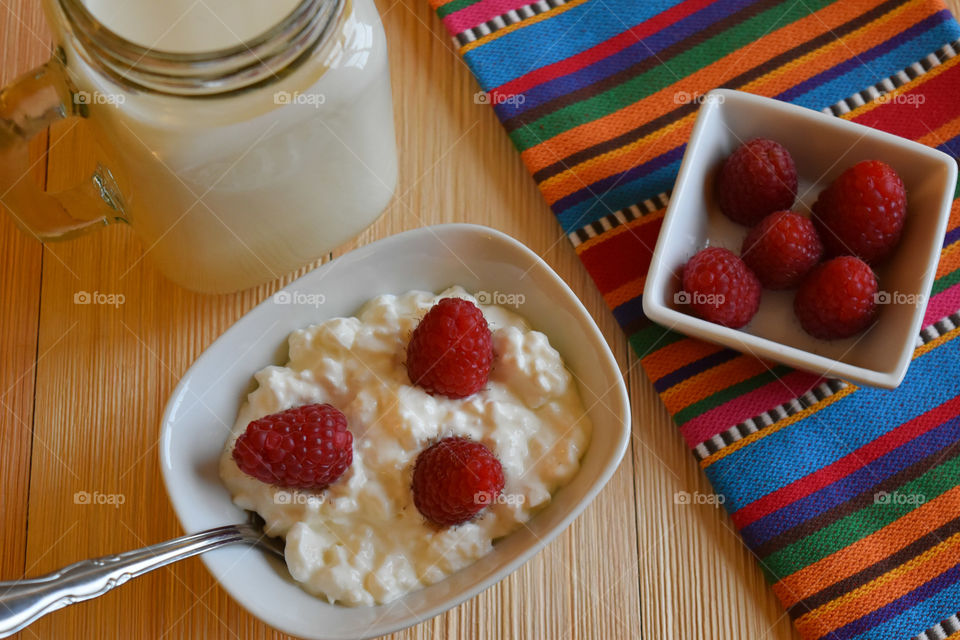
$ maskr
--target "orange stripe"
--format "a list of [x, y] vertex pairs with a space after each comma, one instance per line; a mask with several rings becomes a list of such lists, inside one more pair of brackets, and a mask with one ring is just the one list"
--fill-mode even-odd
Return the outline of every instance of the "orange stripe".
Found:
[[935, 11], [930, 3], [920, 0], [900, 6], [874, 21], [847, 35], [841, 40], [835, 39], [830, 43], [801, 57], [794, 59], [763, 77], [744, 85], [741, 90], [768, 96], [776, 95], [834, 66], [840, 61], [857, 55], [875, 46], [880, 42], [893, 38], [910, 25], [920, 21]]
[[[851, 34], [842, 41], [837, 40], [806, 56], [744, 86], [743, 90], [764, 95], [775, 95], [818, 73], [834, 66], [838, 60], [862, 53], [881, 41], [889, 40], [903, 30], [905, 23], [913, 24], [921, 20], [932, 12], [930, 4], [922, 0], [918, 0], [910, 4], [903, 5]], [[600, 180], [626, 171], [670, 151], [688, 140], [697, 114], [691, 114], [641, 139], [598, 157], [589, 159], [541, 183], [540, 187], [549, 204]], [[667, 111], [676, 106], [677, 84], [662, 90], [655, 95], [669, 93], [672, 105], [667, 105]], [[650, 119], [663, 114], [651, 114]]]
[[772, 588], [787, 608], [823, 589], [865, 569], [946, 523], [960, 514], [960, 486], [954, 488], [917, 508], [885, 527], [777, 582]]
[[796, 627], [803, 637], [820, 637], [890, 603], [914, 590], [960, 563], [960, 534], [955, 534], [945, 541], [865, 585], [795, 620]]
[[703, 341], [697, 340], [686, 339], [673, 343], [656, 351], [644, 358], [642, 364], [650, 380], [655, 382], [664, 376], [684, 366], [724, 349], [724, 347]]
[[948, 230], [952, 230], [960, 226], [960, 198], [953, 201], [950, 215], [947, 226]]
[[607, 305], [612, 309], [643, 294], [643, 289], [647, 275], [644, 275], [627, 282], [610, 291], [603, 294], [604, 299]]
[[942, 252], [940, 261], [937, 268], [936, 278], [939, 278], [950, 273], [960, 268], [960, 244], [953, 244]]
[[767, 365], [753, 357], [739, 356], [734, 359], [689, 378], [661, 393], [661, 398], [672, 414], [713, 394], [768, 370]]
[[942, 125], [935, 130], [917, 139], [917, 142], [928, 146], [935, 147], [944, 143], [960, 134], [960, 115]]
[[562, 198], [602, 179], [638, 166], [676, 148], [686, 142], [690, 137], [696, 117], [696, 113], [691, 113], [683, 118], [635, 142], [595, 158], [586, 161], [548, 179], [539, 186], [550, 205]]
[[742, 73], [747, 62], [758, 65], [794, 47], [797, 42], [803, 42], [837, 27], [879, 4], [883, 0], [865, 0], [858, 2], [838, 2], [782, 28], [748, 46], [733, 52], [676, 83], [618, 111], [559, 134], [521, 153], [527, 166], [534, 172], [596, 142], [613, 138], [634, 128], [638, 122], [646, 122], [677, 107], [676, 96], [682, 91], [688, 95], [698, 95]]

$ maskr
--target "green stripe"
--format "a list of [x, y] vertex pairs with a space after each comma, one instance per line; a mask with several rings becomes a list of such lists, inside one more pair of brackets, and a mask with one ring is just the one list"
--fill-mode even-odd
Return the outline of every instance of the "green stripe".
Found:
[[770, 29], [784, 27], [830, 4], [834, 0], [810, 0], [793, 4], [786, 13], [779, 4], [701, 43], [606, 92], [560, 109], [520, 128], [509, 134], [520, 151], [524, 151], [563, 132], [585, 123], [599, 119], [638, 101], [687, 76], [733, 52], [755, 41], [758, 33], [765, 33]]
[[793, 370], [788, 367], [777, 365], [772, 369], [739, 383], [719, 391], [677, 412], [674, 416], [676, 423], [681, 426], [691, 419], [705, 412], [788, 374]]
[[960, 282], [960, 269], [959, 269], [936, 279], [932, 287], [931, 295], [936, 295]]
[[642, 359], [663, 348], [686, 338], [683, 334], [672, 331], [657, 324], [651, 323], [648, 326], [632, 334], [628, 339], [630, 344], [638, 356]]
[[468, 7], [477, 2], [477, 0], [454, 0], [451, 2], [442, 6], [435, 11], [440, 18], [443, 18], [451, 14], [464, 8]]
[[[885, 503], [874, 503], [778, 551], [763, 559], [762, 565], [769, 579], [775, 582], [838, 551], [879, 530], [920, 506], [908, 500], [900, 503], [895, 499]], [[897, 489], [891, 496], [908, 497], [915, 496], [927, 503], [960, 483], [960, 456], [957, 456]]]

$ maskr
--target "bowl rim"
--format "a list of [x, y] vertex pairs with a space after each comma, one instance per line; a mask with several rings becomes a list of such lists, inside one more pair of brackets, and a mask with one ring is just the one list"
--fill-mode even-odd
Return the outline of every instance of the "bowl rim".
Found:
[[[887, 389], [896, 388], [903, 380], [910, 365], [926, 309], [926, 301], [914, 310], [894, 367], [887, 369], [872, 369], [808, 351], [770, 339], [712, 323], [661, 303], [657, 296], [668, 284], [670, 275], [663, 263], [667, 247], [679, 224], [679, 213], [674, 214], [682, 199], [680, 194], [690, 189], [694, 183], [692, 159], [705, 135], [709, 115], [727, 103], [747, 103], [756, 108], [786, 112], [811, 121], [816, 126], [827, 125], [831, 128], [864, 137], [869, 137], [913, 155], [922, 155], [944, 166], [947, 172], [946, 187], [941, 195], [935, 223], [935, 236], [943, 238], [949, 218], [957, 176], [957, 164], [951, 156], [933, 148], [888, 132], [783, 101], [741, 91], [721, 88], [712, 90], [705, 95], [681, 163], [674, 191], [667, 208], [657, 240], [642, 298], [643, 309], [648, 318], [686, 335], [733, 348], [759, 358], [766, 358], [821, 375]], [[925, 272], [920, 288], [929, 293], [935, 277], [935, 266], [940, 257], [939, 244], [929, 255], [923, 266]]]
[[[293, 291], [307, 279], [317, 278], [341, 260], [368, 260], [375, 254], [394, 250], [427, 234], [438, 236], [457, 234], [476, 241], [491, 240], [501, 244], [520, 258], [531, 261], [530, 272], [537, 270], [565, 295], [565, 306], [581, 318], [586, 340], [594, 348], [602, 365], [616, 382], [602, 397], [601, 401], [617, 418], [618, 430], [606, 437], [616, 436], [611, 456], [604, 464], [583, 495], [556, 524], [529, 546], [489, 575], [471, 586], [440, 599], [438, 603], [418, 615], [412, 614], [392, 624], [375, 625], [366, 630], [361, 638], [372, 638], [400, 630], [430, 619], [479, 594], [510, 575], [552, 541], [572, 523], [597, 496], [620, 466], [626, 451], [632, 427], [632, 418], [628, 390], [618, 363], [591, 314], [562, 278], [538, 255], [519, 241], [504, 233], [486, 226], [467, 223], [448, 223], [421, 227], [394, 234], [359, 247], [312, 270], [281, 288], [247, 311], [201, 352], [183, 374], [171, 393], [162, 413], [158, 452], [163, 484], [172, 508], [182, 528], [186, 530], [183, 514], [178, 506], [181, 492], [177, 490], [173, 469], [167, 463], [170, 440], [173, 436], [175, 420], [172, 414], [204, 357], [218, 346], [229, 343], [235, 328], [260, 309], [270, 304], [278, 291]], [[272, 628], [300, 637], [328, 637], [305, 635], [303, 630], [280, 620], [267, 617], [252, 598], [229, 579], [225, 580], [218, 567], [211, 562], [211, 554], [201, 554], [201, 560], [215, 581], [239, 604], [252, 615]]]

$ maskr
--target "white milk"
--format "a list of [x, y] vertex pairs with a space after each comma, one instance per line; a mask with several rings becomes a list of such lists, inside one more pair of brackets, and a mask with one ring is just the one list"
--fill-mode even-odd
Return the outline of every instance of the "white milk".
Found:
[[[68, 71], [79, 89], [90, 93], [89, 116], [105, 149], [105, 164], [118, 180], [129, 222], [141, 237], [148, 257], [171, 279], [195, 291], [234, 291], [280, 276], [322, 255], [359, 233], [379, 216], [393, 194], [397, 170], [390, 85], [384, 32], [372, 0], [351, 0], [330, 41], [296, 71], [261, 88], [230, 97], [188, 98], [128, 91], [104, 77], [81, 59], [68, 38], [65, 43]], [[191, 9], [191, 0], [87, 0], [89, 10], [110, 28], [139, 44], [180, 52], [194, 52], [230, 46], [255, 36], [282, 20], [297, 4], [296, 0], [205, 0]]]
[[179, 0], [85, 0], [84, 4], [99, 21], [114, 32], [145, 47], [174, 52], [199, 52], [229, 47], [253, 38], [281, 20], [297, 6], [297, 0]]

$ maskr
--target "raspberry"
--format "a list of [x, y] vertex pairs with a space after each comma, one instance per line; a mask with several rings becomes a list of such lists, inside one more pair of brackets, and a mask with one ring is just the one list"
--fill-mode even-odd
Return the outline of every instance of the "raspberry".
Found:
[[266, 483], [288, 488], [323, 489], [338, 479], [352, 463], [352, 433], [348, 430], [345, 415], [329, 404], [311, 404], [289, 409], [252, 421], [236, 442], [232, 457], [243, 472]]
[[863, 161], [846, 170], [820, 194], [813, 208], [815, 222], [829, 256], [854, 255], [871, 264], [875, 264], [888, 257], [899, 242], [906, 214], [906, 193], [901, 179], [892, 167], [880, 161]]
[[446, 298], [441, 300], [429, 310], [414, 331], [407, 348], [407, 370], [410, 381], [432, 394], [444, 395], [451, 398], [464, 398], [482, 389], [487, 382], [493, 359], [491, 332], [480, 309], [471, 302], [457, 298]]
[[815, 268], [805, 279], [797, 293], [794, 302], [794, 311], [805, 331], [815, 337], [829, 340], [849, 337], [865, 329], [872, 321], [876, 313], [876, 299], [878, 284], [875, 275], [869, 266], [857, 257], [841, 256], [830, 260]]
[[491, 451], [483, 444], [460, 437], [449, 437], [439, 441], [420, 453], [415, 464], [412, 487], [414, 502], [420, 513], [429, 520], [441, 526], [450, 526], [463, 523], [473, 518], [497, 497], [504, 487], [504, 478], [501, 464]]
[[804, 276], [820, 261], [823, 253], [823, 246], [811, 221], [800, 214], [789, 211], [780, 211], [769, 215], [750, 231], [743, 242], [741, 253], [743, 260], [756, 275], [762, 284], [769, 289], [786, 289], [799, 285]]
[[688, 261], [683, 270], [682, 279], [683, 290], [695, 313], [703, 319], [737, 329], [748, 323], [758, 309], [761, 293], [761, 285], [756, 276], [743, 261], [727, 249], [713, 247], [700, 251]]
[[717, 198], [722, 212], [732, 220], [751, 227], [772, 212], [788, 209], [793, 205], [797, 191], [797, 172], [791, 155], [783, 146], [773, 140], [757, 138], [741, 145], [729, 156], [721, 167], [717, 181]]

